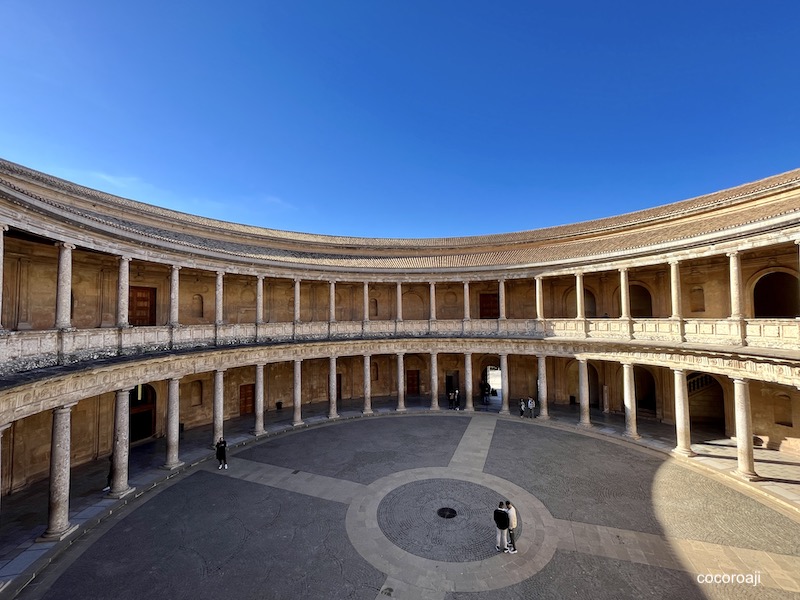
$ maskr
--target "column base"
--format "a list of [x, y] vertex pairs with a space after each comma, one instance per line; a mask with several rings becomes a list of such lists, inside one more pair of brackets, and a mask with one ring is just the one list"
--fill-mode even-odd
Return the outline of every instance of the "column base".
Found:
[[300, 420], [302, 421], [293, 422], [292, 425], [294, 427], [298, 427], [303, 426], [305, 425], [304, 421]]
[[670, 451], [674, 454], [685, 457], [693, 457], [698, 455], [690, 449], [687, 449], [676, 447]]
[[116, 499], [120, 499], [129, 495], [136, 491], [136, 487], [128, 487], [127, 489], [120, 492], [111, 491], [107, 493], [106, 497]]
[[594, 427], [594, 424], [590, 422], [584, 422], [582, 421], [577, 424], [578, 427], [586, 428], [589, 429]]
[[501, 409], [499, 413], [499, 415], [504, 416], [508, 416], [511, 414], [509, 410], [507, 409], [503, 410]]
[[340, 418], [340, 415], [337, 413], [333, 413], [335, 414], [329, 414], [328, 417], [329, 420], [335, 420]]
[[370, 416], [374, 415], [374, 413], [372, 409], [362, 410], [362, 416]]
[[399, 407], [395, 409], [395, 412], [400, 413], [405, 413], [407, 412], [407, 408], [405, 407]]
[[546, 420], [550, 420], [551, 418], [549, 414], [547, 415], [541, 415], [541, 414], [536, 417], [537, 419]]
[[744, 472], [737, 470], [731, 471], [731, 473], [736, 478], [751, 482], [756, 481], [760, 481], [763, 479], [759, 475], [754, 472]]
[[79, 526], [71, 524], [64, 531], [58, 532], [50, 532], [46, 531], [40, 536], [36, 538], [35, 542], [49, 542], [62, 541], [77, 530]]
[[474, 407], [467, 407], [462, 410], [465, 412], [469, 412], [471, 413], [475, 412], [475, 411]]
[[168, 470], [175, 470], [181, 467], [185, 464], [183, 461], [177, 461], [173, 463], [166, 463], [160, 467], [161, 469]]
[[253, 430], [250, 432], [253, 436], [258, 437], [260, 437], [266, 434], [266, 431], [262, 429], [263, 430], [257, 431], [258, 430]]
[[623, 433], [624, 438], [625, 437], [633, 440], [637, 440], [641, 439], [641, 435], [637, 433], [629, 432], [627, 431]]

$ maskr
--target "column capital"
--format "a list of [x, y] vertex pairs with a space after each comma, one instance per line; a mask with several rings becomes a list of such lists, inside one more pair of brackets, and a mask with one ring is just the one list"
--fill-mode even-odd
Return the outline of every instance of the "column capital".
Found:
[[124, 255], [120, 255], [118, 258], [121, 263], [124, 262], [128, 262], [129, 264], [132, 260], [132, 257], [130, 256]]
[[259, 281], [263, 281], [266, 277], [265, 275], [258, 274], [260, 275], [256, 275], [256, 279]]
[[731, 378], [734, 383], [745, 384], [750, 382], [750, 379], [748, 379], [740, 377], [735, 377]]
[[56, 246], [66, 248], [64, 249], [73, 250], [77, 247], [75, 246], [77, 245], [67, 242], [60, 241], [55, 243]]
[[182, 269], [182, 266], [180, 265], [173, 264], [171, 267], [172, 271], [178, 271]]
[[678, 265], [680, 262], [680, 260], [676, 258], [669, 258], [667, 262], [671, 265]]
[[684, 368], [672, 368], [673, 373], [680, 374], [682, 374], [686, 372], [686, 369]]
[[170, 380], [168, 381], [176, 381], [178, 382], [182, 379], [179, 377], [172, 377], [168, 379]]
[[217, 373], [223, 373], [227, 371], [227, 368], [216, 368], [215, 371]]
[[78, 401], [77, 401], [65, 404], [59, 406], [54, 409], [56, 411], [70, 411], [72, 408], [78, 404]]
[[629, 269], [628, 267], [619, 267], [618, 270], [621, 273], [627, 273]]
[[734, 250], [736, 251], [726, 252], [726, 256], [730, 257], [728, 258], [733, 258], [739, 256], [740, 252], [738, 250]]
[[217, 277], [222, 277], [227, 274], [226, 273], [226, 272], [221, 270], [216, 271], [216, 273]]
[[[9, 230], [9, 226], [6, 224], [0, 224], [0, 232], [5, 232]], [[800, 241], [796, 242], [799, 243], [800, 243]]]

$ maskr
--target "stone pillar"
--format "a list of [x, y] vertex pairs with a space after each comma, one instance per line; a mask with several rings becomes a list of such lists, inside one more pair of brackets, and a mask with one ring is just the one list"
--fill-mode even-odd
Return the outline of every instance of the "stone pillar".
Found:
[[264, 276], [258, 275], [256, 278], [256, 324], [259, 325], [264, 323]]
[[537, 379], [538, 397], [540, 408], [540, 413], [539, 417], [543, 419], [549, 419], [548, 394], [546, 364], [546, 355], [538, 355], [537, 374]]
[[294, 280], [294, 314], [293, 319], [294, 323], [300, 323], [300, 278]]
[[637, 411], [635, 391], [634, 364], [623, 363], [623, 392], [625, 415], [625, 421], [626, 429], [624, 435], [633, 439], [640, 439], [637, 427]]
[[62, 540], [78, 528], [70, 524], [69, 519], [70, 458], [71, 448], [71, 409], [76, 403], [72, 403], [53, 409], [53, 417], [50, 460], [50, 479], [48, 525], [46, 530], [39, 540], [44, 541]]
[[680, 268], [679, 261], [673, 260], [669, 262], [670, 268], [671, 315], [671, 319], [677, 321], [679, 337], [680, 341], [685, 341], [685, 333], [682, 309], [682, 296], [681, 291]]
[[336, 320], [336, 303], [335, 298], [336, 294], [335, 290], [336, 282], [332, 280], [329, 283], [329, 322], [334, 323]]
[[690, 421], [687, 376], [686, 371], [679, 369], [673, 369], [674, 381], [675, 407], [675, 419], [677, 444], [673, 451], [675, 453], [690, 457], [695, 455], [691, 448]]
[[[0, 227], [0, 315], [2, 315], [2, 305], [3, 297], [2, 299], [3, 282], [4, 246], [4, 233], [8, 230], [8, 226], [3, 223]], [[2, 429], [0, 429], [0, 441], [2, 438]], [[0, 330], [3, 329], [1, 321], [0, 323]]]
[[430, 317], [431, 322], [436, 320], [436, 296], [435, 285], [434, 281], [429, 283], [430, 291], [430, 309], [429, 313]]
[[364, 317], [363, 319], [365, 322], [370, 320], [369, 317], [369, 286], [368, 282], [363, 282], [363, 303]]
[[117, 299], [117, 327], [124, 328], [129, 326], [129, 296], [130, 266], [131, 258], [126, 256], [120, 256], [119, 261]]
[[294, 361], [294, 374], [293, 397], [293, 407], [294, 411], [293, 416], [293, 426], [299, 426], [303, 425], [301, 408], [302, 398], [302, 360], [296, 359]]
[[506, 305], [505, 282], [504, 278], [498, 281], [499, 301], [499, 319], [502, 320], [506, 319]]
[[58, 271], [57, 276], [57, 293], [56, 304], [55, 329], [67, 329], [71, 328], [71, 294], [72, 272], [72, 251], [76, 246], [66, 243], [59, 243]]
[[396, 411], [402, 413], [406, 412], [405, 399], [405, 381], [404, 358], [403, 353], [397, 353], [397, 378], [398, 398]]
[[740, 253], [736, 252], [732, 252], [727, 254], [729, 258], [730, 297], [731, 314], [730, 319], [739, 320], [743, 319], [742, 306], [742, 286], [741, 263]]
[[585, 309], [584, 286], [583, 273], [578, 271], [575, 275], [576, 279], [576, 319], [585, 319]]
[[223, 279], [225, 274], [222, 270], [216, 273], [215, 296], [215, 325], [222, 325], [224, 322], [224, 306]]
[[170, 470], [175, 469], [185, 464], [179, 460], [180, 409], [180, 378], [171, 378], [168, 382], [168, 394], [166, 424], [166, 461], [162, 468]]
[[509, 414], [509, 400], [508, 396], [509, 392], [508, 363], [508, 355], [504, 353], [499, 354], [500, 359], [501, 379], [501, 392], [502, 398], [500, 414], [505, 415]]
[[[4, 432], [12, 426], [9, 422], [8, 424], [0, 425], [0, 450], [2, 447], [2, 437]], [[2, 458], [2, 454], [0, 454], [0, 482], [2, 482], [2, 465], [3, 463]], [[2, 489], [0, 487], [0, 500], [2, 497], [2, 492], [1, 494]], [[0, 259], [2, 258], [2, 252], [0, 252]], [[2, 266], [0, 266], [0, 269], [2, 269]], [[0, 234], [0, 239], [2, 236]], [[2, 260], [0, 260], [1, 264]], [[2, 283], [0, 280], [0, 284]]]
[[265, 363], [256, 363], [255, 368], [255, 405], [254, 409], [255, 411], [254, 436], [260, 436], [265, 433], [264, 427], [264, 383]]
[[121, 498], [135, 491], [129, 484], [129, 448], [130, 396], [131, 388], [116, 390], [114, 425], [113, 454], [112, 458], [113, 466], [113, 474], [111, 486], [108, 496], [114, 498]]
[[438, 395], [438, 354], [434, 352], [430, 356], [430, 374], [431, 382], [430, 380], [431, 392], [431, 403], [430, 408], [432, 411], [436, 411], [440, 410]]
[[538, 275], [535, 279], [536, 312], [536, 320], [544, 320], [545, 317], [544, 312], [543, 282], [543, 277]]
[[626, 319], [631, 319], [630, 308], [628, 273], [627, 268], [619, 268], [620, 280], [620, 304], [621, 318]]
[[471, 319], [470, 300], [470, 289], [469, 282], [465, 281], [463, 284], [464, 292], [464, 320], [467, 321]]
[[179, 316], [179, 306], [180, 302], [179, 297], [179, 290], [180, 280], [179, 275], [181, 267], [177, 265], [173, 265], [171, 269], [170, 280], [170, 301], [169, 312], [170, 310], [169, 324], [174, 327], [180, 325]]
[[218, 440], [224, 436], [223, 430], [224, 414], [224, 369], [217, 369], [214, 374], [213, 420], [213, 435], [212, 446], [215, 446]]
[[755, 471], [754, 462], [752, 418], [750, 405], [749, 380], [738, 378], [733, 380], [734, 386], [735, 426], [737, 449], [737, 468], [733, 473], [741, 478], [752, 481], [760, 479]]
[[328, 387], [329, 397], [329, 408], [328, 419], [335, 419], [340, 418], [337, 409], [337, 371], [337, 360], [336, 356], [329, 356], [329, 383]]
[[466, 399], [465, 410], [469, 412], [474, 412], [473, 391], [473, 378], [472, 357], [472, 353], [464, 353], [465, 375], [465, 393]]
[[362, 413], [364, 415], [372, 415], [373, 413], [371, 402], [371, 356], [368, 354], [364, 354], [363, 359], [364, 396], [364, 405]]
[[397, 281], [396, 288], [396, 309], [397, 313], [396, 320], [399, 321], [403, 321], [403, 312], [402, 289], [402, 283]]
[[579, 374], [579, 391], [580, 417], [579, 426], [588, 427], [592, 426], [590, 417], [589, 396], [588, 360], [584, 359], [578, 359]]

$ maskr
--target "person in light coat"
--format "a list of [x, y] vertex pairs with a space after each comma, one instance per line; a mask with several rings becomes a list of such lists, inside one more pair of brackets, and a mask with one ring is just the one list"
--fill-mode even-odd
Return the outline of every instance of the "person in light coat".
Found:
[[506, 511], [509, 516], [508, 539], [508, 547], [510, 553], [515, 553], [517, 552], [515, 540], [515, 531], [518, 525], [517, 512], [515, 508], [510, 501], [505, 501]]

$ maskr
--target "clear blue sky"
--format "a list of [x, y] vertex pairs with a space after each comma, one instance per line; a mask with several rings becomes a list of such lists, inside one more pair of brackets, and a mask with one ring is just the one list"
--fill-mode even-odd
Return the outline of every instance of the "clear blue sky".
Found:
[[33, 0], [4, 0], [0, 2], [2, 85], [0, 96], [0, 157], [115, 194], [190, 213], [285, 230], [370, 237], [441, 237], [517, 231], [619, 214], [724, 189], [800, 166], [800, 4], [797, 0], [741, 1], [570, 1], [307, 0], [209, 2], [194, 0], [120, 2]]

